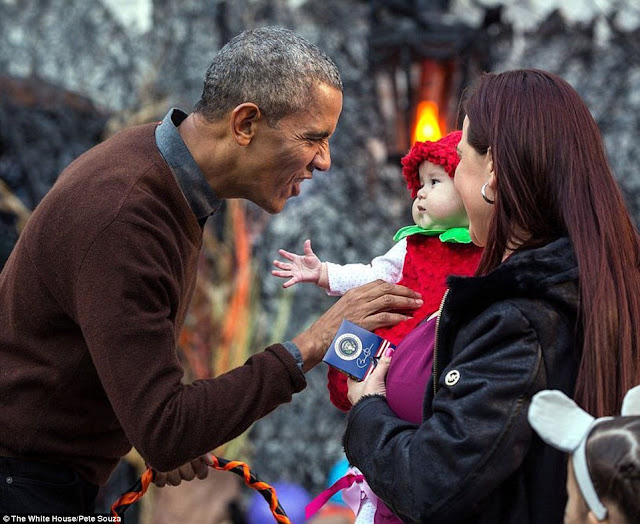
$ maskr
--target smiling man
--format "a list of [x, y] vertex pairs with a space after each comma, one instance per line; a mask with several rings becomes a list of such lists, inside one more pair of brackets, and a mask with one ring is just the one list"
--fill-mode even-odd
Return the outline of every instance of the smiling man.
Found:
[[191, 115], [172, 108], [161, 122], [130, 128], [86, 152], [67, 168], [33, 214], [0, 277], [0, 513], [91, 513], [99, 484], [105, 484], [118, 461], [133, 445], [156, 472], [157, 485], [207, 476], [206, 453], [237, 435], [306, 386], [304, 373], [318, 363], [344, 317], [368, 329], [396, 323], [421, 304], [414, 293], [403, 287], [374, 283], [347, 294], [313, 324], [293, 340], [270, 346], [237, 368], [217, 378], [182, 384], [183, 371], [176, 354], [176, 344], [193, 292], [204, 223], [219, 208], [221, 199], [245, 198], [271, 213], [281, 212], [288, 198], [299, 195], [301, 182], [330, 167], [329, 138], [335, 130], [342, 106], [342, 85], [336, 66], [323, 52], [291, 31], [271, 27], [242, 32], [217, 53], [207, 72], [202, 97]]
[[314, 170], [325, 171], [330, 167], [329, 139], [335, 130], [342, 107], [342, 84], [338, 70], [326, 55], [291, 31], [277, 28], [262, 28], [239, 36], [222, 49], [207, 71], [203, 93], [193, 113], [185, 118], [177, 129], [217, 198], [246, 198], [271, 213], [280, 213], [289, 197], [299, 195], [301, 182], [312, 177]]

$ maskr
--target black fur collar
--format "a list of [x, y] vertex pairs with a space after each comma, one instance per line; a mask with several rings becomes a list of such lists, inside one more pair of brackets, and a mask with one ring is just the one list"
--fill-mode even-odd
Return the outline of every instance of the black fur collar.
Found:
[[548, 295], [550, 286], [568, 281], [576, 281], [578, 276], [577, 262], [569, 237], [563, 237], [541, 247], [518, 250], [489, 274], [479, 277], [465, 277], [453, 276], [448, 279], [450, 291], [446, 304], [447, 313], [469, 313], [483, 309], [490, 304], [502, 299], [522, 297], [536, 298]]

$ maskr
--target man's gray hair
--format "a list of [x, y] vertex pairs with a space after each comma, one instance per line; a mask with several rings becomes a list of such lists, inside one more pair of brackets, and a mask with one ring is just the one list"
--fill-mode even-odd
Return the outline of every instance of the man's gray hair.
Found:
[[240, 33], [227, 43], [216, 55], [207, 70], [201, 100], [196, 104], [195, 111], [210, 120], [217, 120], [242, 103], [253, 102], [258, 106], [272, 127], [283, 117], [303, 109], [309, 104], [311, 88], [318, 83], [325, 84], [342, 91], [342, 81], [336, 65], [323, 51], [294, 32], [280, 27], [264, 27]]

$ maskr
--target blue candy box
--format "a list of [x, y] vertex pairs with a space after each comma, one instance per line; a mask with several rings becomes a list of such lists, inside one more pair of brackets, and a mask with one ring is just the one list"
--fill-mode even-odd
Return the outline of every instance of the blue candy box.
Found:
[[388, 348], [396, 348], [389, 341], [347, 320], [343, 320], [337, 333], [323, 359], [327, 364], [345, 373], [352, 378], [359, 381], [365, 380], [373, 370], [378, 360]]

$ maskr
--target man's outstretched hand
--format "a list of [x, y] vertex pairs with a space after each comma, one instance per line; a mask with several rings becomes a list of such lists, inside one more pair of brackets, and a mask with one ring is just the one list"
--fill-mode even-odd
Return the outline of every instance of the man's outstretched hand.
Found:
[[303, 370], [307, 371], [320, 362], [344, 318], [370, 331], [374, 330], [380, 327], [394, 325], [401, 321], [409, 319], [412, 311], [420, 307], [423, 303], [419, 294], [403, 286], [395, 285], [379, 280], [350, 290], [327, 311], [308, 329], [292, 340], [300, 349], [304, 362]]

